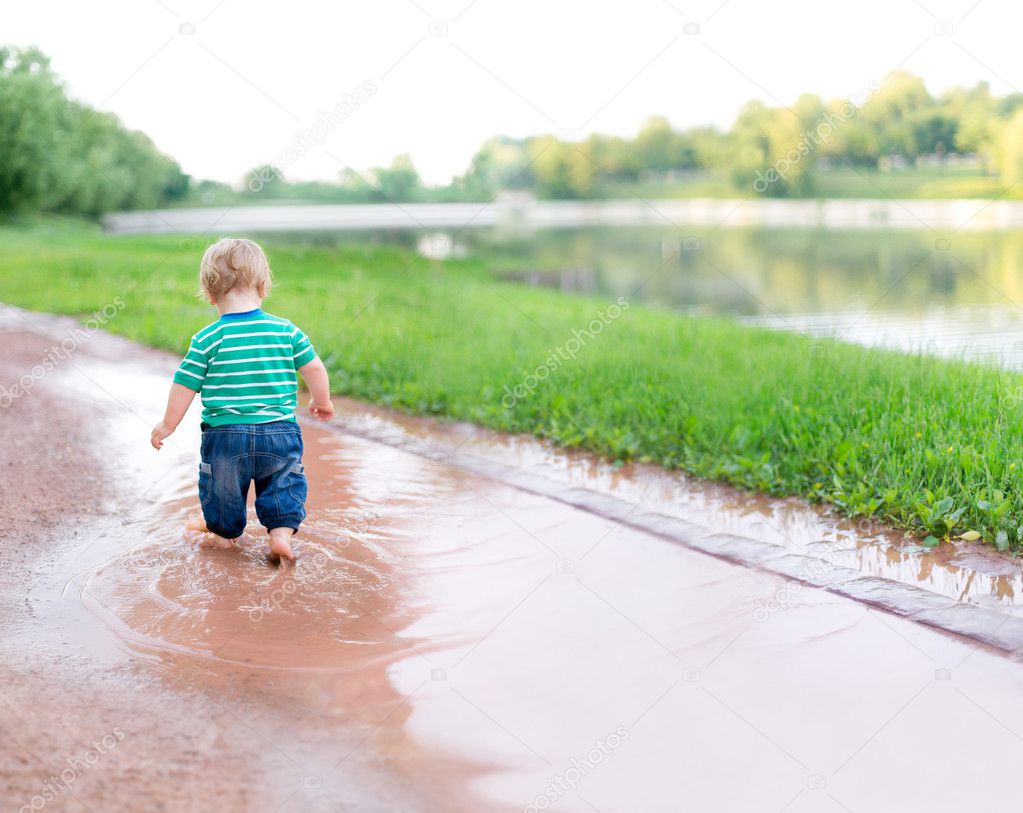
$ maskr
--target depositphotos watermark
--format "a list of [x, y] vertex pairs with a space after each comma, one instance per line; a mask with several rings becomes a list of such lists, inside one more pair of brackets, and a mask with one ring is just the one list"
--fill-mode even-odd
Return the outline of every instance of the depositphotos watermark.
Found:
[[825, 557], [805, 557], [806, 561], [800, 568], [797, 574], [799, 581], [787, 580], [769, 598], [756, 600], [752, 614], [753, 620], [759, 623], [764, 623], [775, 613], [788, 609], [800, 592], [806, 588], [807, 584], [817, 583], [821, 577], [830, 573], [834, 565], [832, 561]]
[[[250, 609], [247, 614], [250, 621], [256, 623], [262, 621], [268, 613], [278, 612], [284, 605], [289, 597], [299, 589], [299, 582], [294, 579], [289, 579], [273, 589], [266, 597], [262, 606]], [[312, 574], [320, 574], [333, 559], [321, 550], [310, 559], [303, 559], [303, 566], [307, 582]]]
[[1010, 390], [1001, 393], [999, 397], [999, 405], [1002, 409], [1013, 410], [1018, 409], [1023, 402], [1023, 386], [1018, 386]]
[[[249, 609], [247, 615], [250, 621], [254, 623], [261, 622], [267, 615], [280, 611], [285, 605], [287, 601], [299, 588], [300, 582], [294, 579], [288, 579], [270, 591], [260, 606]], [[360, 536], [375, 529], [382, 518], [380, 514], [370, 512], [351, 521], [342, 537], [334, 541], [331, 547], [336, 552], [344, 551]], [[338, 568], [344, 565], [335, 557], [321, 550], [308, 558], [303, 558], [304, 583], [313, 583], [327, 573], [328, 567]]]
[[328, 135], [368, 101], [379, 90], [373, 80], [366, 80], [352, 91], [344, 93], [340, 101], [332, 108], [326, 111], [318, 111], [316, 121], [310, 126], [296, 132], [293, 142], [249, 180], [247, 185], [250, 192], [259, 193], [266, 184], [272, 183], [285, 168], [294, 164], [297, 160], [325, 142]]
[[812, 153], [820, 146], [826, 144], [838, 129], [844, 124], [854, 118], [859, 109], [869, 102], [882, 88], [876, 80], [872, 80], [866, 86], [850, 96], [837, 111], [825, 113], [815, 128], [803, 131], [798, 141], [787, 153], [764, 172], [757, 170], [756, 177], [753, 182], [754, 192], [763, 193], [772, 184], [787, 177], [792, 168]]
[[573, 757], [570, 761], [570, 766], [561, 773], [549, 778], [543, 793], [539, 794], [527, 805], [523, 808], [523, 813], [536, 813], [547, 809], [566, 793], [573, 790], [586, 775], [596, 769], [604, 760], [618, 749], [631, 735], [624, 726], [618, 726], [615, 730], [602, 739], [597, 739], [585, 757]]
[[49, 802], [70, 791], [74, 784], [85, 772], [99, 761], [100, 757], [108, 753], [126, 738], [126, 734], [116, 725], [112, 732], [93, 742], [83, 756], [76, 758], [68, 757], [66, 760], [67, 766], [57, 774], [51, 776], [43, 782], [41, 790], [19, 809], [19, 813], [30, 813], [42, 810]]
[[554, 372], [576, 357], [588, 341], [592, 340], [602, 333], [604, 329], [618, 319], [630, 307], [630, 303], [623, 297], [619, 297], [615, 303], [598, 312], [596, 317], [589, 322], [585, 329], [573, 328], [571, 337], [562, 345], [549, 351], [547, 358], [513, 388], [505, 385], [501, 402], [505, 409], [510, 409], [520, 400], [535, 392], [538, 386]]
[[0, 385], [0, 409], [6, 409], [17, 399], [31, 392], [35, 384], [65, 361], [71, 359], [80, 347], [95, 333], [115, 317], [126, 305], [119, 296], [99, 310], [95, 312], [80, 325], [66, 329], [66, 337], [48, 349], [42, 359], [10, 386]]

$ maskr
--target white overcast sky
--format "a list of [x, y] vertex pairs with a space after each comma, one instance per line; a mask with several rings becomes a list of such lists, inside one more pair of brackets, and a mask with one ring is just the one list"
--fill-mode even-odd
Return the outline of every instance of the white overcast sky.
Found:
[[147, 132], [191, 174], [236, 183], [248, 168], [280, 156], [296, 137], [364, 81], [374, 82], [378, 92], [327, 136], [324, 145], [286, 167], [288, 177], [334, 179], [344, 163], [358, 169], [388, 163], [397, 152], [409, 152], [426, 181], [438, 184], [461, 172], [480, 143], [492, 134], [522, 135], [559, 131], [633, 134], [646, 116], [661, 113], [678, 126], [712, 123], [727, 127], [743, 102], [755, 97], [770, 104], [789, 103], [806, 90], [829, 98], [849, 96], [899, 66], [923, 76], [932, 92], [985, 79], [999, 95], [1023, 86], [1019, 58], [1023, 5], [1014, 0], [865, 0], [855, 2], [728, 0], [368, 0], [364, 2], [221, 0], [34, 0], [4, 4], [1, 38], [9, 44], [41, 46], [76, 97], [117, 114], [127, 125]]

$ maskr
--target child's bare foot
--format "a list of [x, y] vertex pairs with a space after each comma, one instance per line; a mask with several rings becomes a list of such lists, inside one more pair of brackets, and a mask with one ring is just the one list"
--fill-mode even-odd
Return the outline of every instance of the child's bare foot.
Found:
[[269, 531], [269, 542], [271, 558], [282, 558], [294, 562], [295, 556], [290, 543], [290, 539], [294, 534], [293, 528], [274, 528]]
[[203, 548], [231, 549], [235, 547], [237, 540], [228, 539], [209, 532], [210, 531], [200, 532], [191, 531], [186, 533], [186, 539]]
[[214, 547], [224, 549], [230, 549], [236, 547], [247, 538], [247, 534], [243, 533], [241, 537], [234, 539], [222, 537], [209, 531], [204, 519], [201, 515], [191, 515], [186, 522], [186, 538], [203, 547]]
[[194, 514], [188, 517], [186, 524], [186, 529], [190, 531], [207, 532], [208, 530], [203, 516], [198, 514]]

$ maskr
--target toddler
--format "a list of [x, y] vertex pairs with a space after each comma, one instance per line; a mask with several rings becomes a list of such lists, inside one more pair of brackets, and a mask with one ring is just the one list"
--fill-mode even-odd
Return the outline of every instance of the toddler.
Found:
[[289, 320], [266, 313], [260, 308], [272, 285], [269, 263], [260, 245], [247, 239], [225, 238], [209, 247], [202, 258], [200, 273], [201, 294], [216, 308], [221, 318], [198, 331], [191, 339], [189, 349], [175, 373], [164, 418], [152, 430], [151, 443], [157, 450], [180, 423], [197, 392], [203, 404], [199, 494], [206, 526], [224, 544], [241, 536], [246, 524], [246, 504], [250, 482], [255, 482], [255, 506], [259, 522], [267, 528], [271, 556], [295, 559], [290, 541], [305, 517], [307, 486], [302, 463], [303, 441], [294, 413], [297, 403], [297, 375], [300, 371], [310, 392], [309, 412], [322, 421], [329, 421], [335, 412], [329, 396], [328, 372], [305, 334]]

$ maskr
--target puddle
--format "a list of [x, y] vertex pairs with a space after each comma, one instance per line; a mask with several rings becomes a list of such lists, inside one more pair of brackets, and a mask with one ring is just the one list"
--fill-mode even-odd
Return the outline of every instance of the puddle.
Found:
[[[264, 668], [295, 670], [310, 669], [353, 668], [362, 655], [351, 650], [385, 647], [387, 638], [375, 616], [387, 613], [395, 587], [392, 573], [380, 549], [360, 542], [325, 538], [316, 528], [303, 536], [301, 568], [268, 567], [264, 543], [257, 539], [231, 551], [197, 547], [183, 552], [179, 545], [154, 544], [122, 554], [92, 571], [79, 593], [86, 606], [140, 652], [157, 649], [208, 654], [210, 658]], [[329, 640], [331, 647], [317, 646]]]
[[867, 519], [846, 519], [825, 507], [809, 505], [798, 498], [779, 498], [741, 491], [724, 484], [708, 482], [650, 465], [632, 464], [617, 467], [583, 452], [559, 449], [531, 438], [503, 435], [466, 424], [447, 424], [403, 415], [351, 401], [341, 401], [344, 426], [399, 445], [408, 438], [427, 442], [438, 450], [450, 450], [530, 471], [550, 480], [611, 495], [649, 510], [676, 517], [706, 528], [708, 534], [727, 533], [750, 537], [823, 559], [832, 564], [918, 586], [950, 598], [1014, 615], [1023, 615], [1023, 558], [1001, 554], [989, 545], [953, 540], [934, 549], [924, 549], [917, 540]]
[[[389, 678], [389, 670], [399, 661], [429, 650], [431, 644], [401, 633], [413, 620], [417, 598], [409, 570], [409, 523], [417, 518], [417, 494], [430, 483], [416, 481], [422, 461], [383, 447], [367, 455], [368, 444], [316, 426], [304, 429], [306, 474], [315, 485], [306, 507], [310, 515], [297, 540], [298, 566], [274, 565], [268, 560], [265, 531], [257, 524], [251, 492], [248, 538], [232, 549], [210, 547], [207, 535], [188, 528], [199, 512], [196, 494], [199, 439], [197, 404], [158, 454], [148, 446], [149, 427], [160, 417], [168, 383], [165, 357], [111, 337], [94, 336], [87, 351], [52, 374], [58, 386], [82, 405], [83, 419], [91, 422], [110, 490], [100, 516], [90, 517], [83, 541], [59, 546], [30, 591], [34, 622], [8, 643], [43, 653], [68, 645], [114, 662], [151, 670], [184, 691], [210, 693], [220, 709], [237, 706], [239, 729], [224, 736], [255, 738], [264, 749], [301, 768], [298, 792], [281, 810], [336, 809], [337, 799], [358, 800], [359, 810], [476, 810], [470, 796], [448, 802], [480, 763], [473, 755], [431, 754], [405, 731], [411, 707]], [[395, 494], [395, 482], [409, 485], [405, 493]]]

